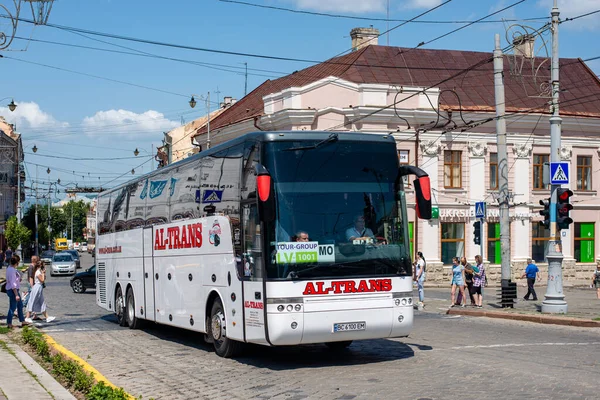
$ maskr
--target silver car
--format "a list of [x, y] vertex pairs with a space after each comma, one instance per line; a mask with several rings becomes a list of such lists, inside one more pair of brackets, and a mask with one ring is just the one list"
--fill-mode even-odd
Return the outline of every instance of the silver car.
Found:
[[53, 257], [51, 268], [51, 276], [58, 275], [71, 274], [75, 274], [76, 270], [76, 263], [71, 254], [64, 252], [60, 253], [56, 253]]
[[40, 256], [40, 258], [47, 270], [51, 270], [50, 269], [52, 262], [53, 256], [54, 256], [56, 252], [52, 250], [46, 250], [45, 252], [44, 250]]

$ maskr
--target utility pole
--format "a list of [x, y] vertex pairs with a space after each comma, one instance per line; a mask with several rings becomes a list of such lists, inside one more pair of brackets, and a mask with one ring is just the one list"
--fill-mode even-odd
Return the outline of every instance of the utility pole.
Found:
[[[568, 308], [563, 291], [562, 282], [562, 262], [563, 258], [561, 241], [558, 235], [557, 224], [557, 192], [561, 185], [551, 184], [550, 215], [550, 236], [548, 252], [546, 256], [548, 263], [548, 277], [547, 290], [545, 294], [545, 298], [542, 304], [542, 312], [547, 313], [567, 313]], [[557, 4], [557, 0], [554, 0], [553, 8], [551, 12], [552, 18], [552, 55], [551, 70], [552, 92], [552, 104], [551, 108], [552, 114], [550, 118], [551, 138], [551, 162], [560, 162], [560, 158], [559, 154], [561, 143], [561, 126], [562, 120], [559, 114], [559, 51], [558, 42], [559, 10]]]
[[389, 46], [389, 33], [390, 29], [389, 28], [390, 10], [390, 0], [387, 0], [387, 12], [386, 31], [386, 41], [387, 39], [386, 45]]
[[493, 56], [495, 94], [497, 144], [499, 175], [499, 202], [500, 224], [501, 264], [501, 301], [502, 307], [512, 307], [513, 303], [512, 299], [517, 296], [512, 296], [510, 288], [511, 269], [510, 268], [510, 231], [509, 208], [508, 165], [505, 112], [505, 100], [503, 74], [504, 70], [503, 63], [503, 54], [500, 45], [500, 34], [495, 34], [495, 47]]
[[38, 167], [36, 164], [36, 175], [35, 196], [35, 200], [36, 198], [35, 207], [35, 255], [38, 256], [39, 254], [39, 250], [38, 229]]
[[244, 96], [248, 95], [247, 94], [247, 90], [248, 74], [248, 65], [246, 61], [245, 64], [245, 87]]
[[72, 243], [74, 243], [73, 230], [73, 203], [72, 199], [70, 203], [71, 207], [71, 239]]
[[210, 149], [211, 140], [210, 137], [210, 90], [207, 95], [207, 99], [206, 103], [207, 107], [207, 149]]

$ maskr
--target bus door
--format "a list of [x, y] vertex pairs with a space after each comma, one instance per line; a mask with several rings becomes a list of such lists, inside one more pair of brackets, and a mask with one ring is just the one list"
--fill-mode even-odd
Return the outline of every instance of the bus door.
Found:
[[145, 227], [143, 231], [143, 270], [144, 292], [144, 318], [152, 321], [156, 321], [155, 308], [154, 283], [154, 274], [153, 245], [154, 241], [153, 234], [154, 230], [152, 226], [148, 227]]
[[246, 341], [256, 343], [266, 343], [265, 332], [265, 318], [264, 307], [266, 307], [265, 295], [263, 289], [263, 261], [261, 230], [261, 225], [258, 215], [256, 199], [242, 202], [242, 234], [243, 238], [241, 258], [241, 267], [243, 275], [244, 297], [244, 320]]

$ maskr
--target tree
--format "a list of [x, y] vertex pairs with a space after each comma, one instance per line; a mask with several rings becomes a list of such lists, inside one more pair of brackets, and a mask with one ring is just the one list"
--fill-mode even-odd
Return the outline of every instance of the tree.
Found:
[[27, 243], [31, 235], [31, 231], [21, 223], [18, 222], [16, 217], [12, 215], [9, 219], [6, 224], [5, 231], [5, 236], [9, 247], [14, 250], [18, 248], [21, 243]]

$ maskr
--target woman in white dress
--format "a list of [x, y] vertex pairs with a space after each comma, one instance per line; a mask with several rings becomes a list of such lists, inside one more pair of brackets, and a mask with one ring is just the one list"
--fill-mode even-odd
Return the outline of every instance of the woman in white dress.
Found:
[[[43, 293], [45, 280], [46, 279], [45, 268], [42, 262], [38, 261], [35, 266], [34, 279], [34, 285], [31, 292], [27, 307], [27, 311], [31, 316], [31, 313], [42, 314], [45, 318], [46, 322], [51, 322], [56, 318], [47, 315], [46, 308], [46, 304]], [[31, 323], [32, 321], [30, 318], [25, 321]]]

